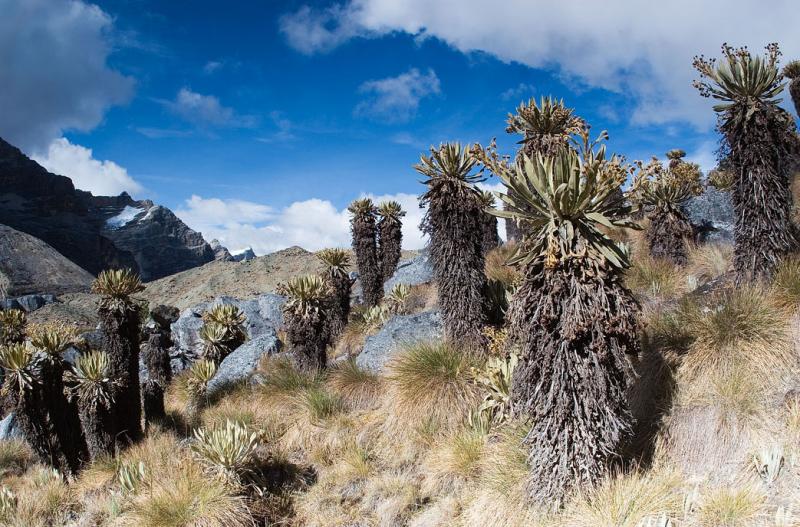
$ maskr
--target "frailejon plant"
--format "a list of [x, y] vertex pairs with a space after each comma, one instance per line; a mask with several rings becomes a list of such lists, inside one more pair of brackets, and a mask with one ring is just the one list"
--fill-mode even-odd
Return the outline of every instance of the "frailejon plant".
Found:
[[796, 112], [800, 113], [800, 60], [794, 60], [785, 65], [783, 69], [783, 76], [789, 79], [789, 90]]
[[205, 359], [200, 359], [193, 363], [186, 373], [186, 384], [187, 396], [186, 409], [187, 419], [192, 426], [197, 423], [200, 411], [208, 404], [208, 384], [217, 372], [217, 366], [215, 362]]
[[7, 310], [0, 310], [0, 345], [24, 342], [25, 337], [25, 333], [26, 317], [25, 312], [17, 309], [11, 309]]
[[484, 210], [482, 218], [482, 247], [485, 255], [500, 245], [500, 238], [498, 232], [498, 228], [497, 217], [488, 211], [495, 209], [496, 201], [493, 193], [488, 191], [481, 191], [480, 194], [481, 205]]
[[213, 475], [220, 476], [225, 480], [236, 485], [242, 485], [252, 480], [255, 470], [256, 455], [261, 442], [260, 435], [256, 432], [250, 431], [241, 423], [227, 420], [225, 425], [210, 429], [201, 428], [194, 431], [194, 440], [191, 444], [191, 449], [197, 459]]
[[384, 282], [393, 276], [401, 256], [402, 242], [402, 218], [407, 214], [402, 209], [400, 204], [395, 201], [387, 201], [379, 204], [377, 210], [378, 218], [377, 229], [378, 227], [379, 255], [379, 259], [381, 267], [382, 281]]
[[780, 107], [778, 97], [786, 87], [778, 69], [780, 52], [777, 44], [768, 44], [766, 56], [754, 56], [745, 48], [735, 49], [725, 44], [722, 48], [723, 59], [719, 65], [712, 59], [696, 57], [693, 64], [702, 77], [694, 83], [701, 95], [721, 101], [714, 108], [718, 115], [718, 128], [723, 137], [720, 156], [734, 175], [732, 197], [736, 219], [734, 233], [734, 268], [739, 282], [771, 277], [784, 257], [795, 250], [798, 242], [792, 222], [792, 199], [789, 186], [789, 180], [799, 148], [795, 122], [789, 113]]
[[163, 420], [166, 416], [164, 404], [164, 393], [172, 378], [169, 350], [172, 345], [170, 326], [177, 319], [179, 314], [177, 308], [159, 305], [150, 310], [150, 320], [145, 327], [145, 332], [147, 340], [142, 348], [143, 361], [148, 373], [147, 378], [142, 386], [143, 411], [146, 425]]
[[523, 276], [509, 309], [510, 337], [519, 350], [519, 362], [513, 373], [512, 407], [515, 414], [530, 418], [531, 427], [523, 443], [529, 447], [529, 492], [534, 501], [546, 507], [559, 507], [572, 490], [596, 484], [608, 471], [609, 462], [620, 454], [621, 444], [631, 431], [632, 419], [625, 392], [634, 375], [628, 356], [638, 353], [639, 305], [622, 283], [622, 273], [630, 264], [626, 250], [602, 232], [601, 228], [636, 228], [628, 218], [631, 207], [617, 197], [629, 171], [620, 158], [606, 156], [603, 133], [597, 141], [590, 142], [587, 128], [580, 133], [579, 151], [565, 146], [553, 157], [520, 158], [512, 167], [501, 161], [494, 151], [483, 154], [490, 168], [510, 191], [501, 197], [507, 210], [495, 212], [502, 217], [516, 217], [530, 227], [530, 235], [518, 247], [512, 262], [522, 267]]
[[350, 255], [344, 249], [331, 248], [320, 251], [317, 256], [325, 266], [323, 277], [327, 282], [332, 293], [329, 320], [331, 339], [337, 338], [342, 332], [347, 323], [350, 314], [351, 300], [351, 290], [353, 282], [349, 276], [348, 269], [350, 265]]
[[646, 164], [637, 161], [638, 171], [634, 178], [630, 194], [631, 198], [641, 206], [650, 209], [649, 217], [650, 221], [646, 234], [651, 256], [666, 259], [677, 265], [687, 265], [688, 259], [689, 245], [692, 239], [693, 231], [691, 224], [682, 209], [682, 205], [692, 197], [702, 193], [702, 187], [700, 181], [701, 173], [698, 165], [683, 162], [679, 156], [683, 151], [671, 151], [670, 165], [667, 169], [656, 157]]
[[200, 336], [204, 343], [203, 357], [218, 364], [246, 340], [246, 333], [244, 327], [247, 318], [236, 305], [219, 304], [212, 307], [203, 314], [204, 325], [201, 329]]
[[330, 336], [328, 324], [327, 300], [330, 294], [330, 290], [326, 281], [316, 275], [305, 275], [292, 278], [279, 288], [279, 292], [287, 297], [287, 301], [284, 305], [283, 310], [288, 342], [298, 368], [308, 372], [324, 369], [327, 364], [327, 348], [330, 343]]
[[81, 430], [77, 406], [68, 399], [64, 382], [65, 372], [69, 369], [61, 354], [72, 344], [75, 337], [75, 329], [61, 325], [32, 325], [28, 331], [30, 344], [40, 355], [41, 376], [42, 382], [36, 389], [42, 389], [40, 397], [44, 404], [51, 425], [64, 454], [68, 466], [64, 468], [74, 473], [78, 471], [87, 457], [86, 443]]
[[[561, 148], [569, 144], [572, 136], [580, 131], [584, 123], [582, 119], [574, 114], [574, 110], [566, 107], [562, 100], [557, 100], [551, 97], [542, 97], [537, 105], [536, 98], [531, 98], [526, 102], [520, 104], [515, 113], [508, 113], [506, 133], [522, 134], [522, 139], [517, 143], [521, 145], [516, 155], [519, 160], [524, 156], [532, 158], [539, 154], [546, 157], [551, 156]], [[520, 240], [527, 234], [525, 225], [518, 224], [518, 219], [506, 218], [507, 238], [515, 240]]]
[[482, 220], [483, 212], [479, 190], [473, 185], [485, 178], [474, 170], [476, 162], [467, 150], [458, 143], [447, 143], [431, 149], [429, 156], [421, 155], [419, 163], [413, 167], [426, 178], [423, 182], [428, 189], [420, 198], [420, 205], [427, 207], [422, 226], [423, 231], [430, 236], [429, 247], [431, 261], [435, 277], [446, 337], [455, 344], [482, 354], [484, 341], [481, 329], [485, 322], [485, 306], [484, 291], [486, 284], [482, 239], [483, 225]]
[[409, 285], [398, 283], [393, 286], [385, 300], [387, 310], [391, 313], [397, 315], [405, 314], [409, 300], [411, 296], [411, 289]]
[[2, 391], [11, 409], [15, 411], [17, 425], [39, 461], [65, 473], [69, 473], [70, 469], [60, 441], [50, 420], [46, 402], [43, 398], [44, 392], [42, 378], [42, 369], [43, 355], [32, 348], [20, 343], [16, 343], [0, 347], [0, 365], [4, 369], [5, 375]]
[[371, 307], [378, 304], [383, 296], [383, 279], [378, 250], [378, 232], [376, 222], [377, 209], [370, 198], [364, 198], [353, 201], [348, 209], [352, 216], [351, 221], [352, 244], [356, 259], [360, 279], [362, 287], [364, 304]]
[[116, 381], [111, 378], [110, 360], [106, 353], [99, 351], [92, 351], [77, 358], [72, 371], [67, 373], [67, 378], [72, 385], [70, 389], [70, 397], [77, 401], [81, 424], [88, 449], [89, 457], [91, 461], [115, 454], [115, 429], [113, 408]]
[[132, 295], [145, 290], [137, 274], [128, 269], [121, 270], [108, 270], [101, 272], [93, 284], [92, 291], [101, 295], [98, 312], [100, 318], [103, 337], [103, 350], [108, 356], [110, 377], [118, 381], [114, 389], [113, 422], [115, 427], [114, 436], [118, 442], [124, 445], [137, 440], [142, 436], [140, 383], [139, 382], [139, 352], [141, 307], [132, 299]]

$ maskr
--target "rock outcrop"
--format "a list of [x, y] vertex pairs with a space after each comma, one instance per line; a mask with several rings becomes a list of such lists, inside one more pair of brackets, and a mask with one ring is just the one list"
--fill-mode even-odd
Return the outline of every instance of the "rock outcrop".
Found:
[[685, 213], [698, 234], [698, 241], [704, 242], [709, 241], [732, 242], [735, 218], [730, 192], [721, 191], [709, 185], [702, 194], [688, 200], [684, 206]]
[[219, 365], [216, 373], [209, 383], [207, 389], [208, 397], [213, 398], [228, 388], [248, 380], [257, 367], [263, 357], [275, 355], [281, 351], [282, 345], [274, 329], [268, 328], [265, 332], [247, 341], [226, 357]]
[[32, 294], [28, 295], [0, 300], [0, 309], [6, 310], [11, 309], [17, 309], [29, 313], [33, 312], [49, 304], [56, 302], [56, 296], [49, 294]]
[[376, 335], [367, 337], [362, 351], [356, 358], [356, 364], [360, 367], [369, 371], [378, 372], [382, 371], [395, 355], [405, 347], [417, 343], [440, 339], [443, 335], [443, 329], [441, 317], [438, 311], [430, 311], [412, 315], [396, 316], [387, 321]]
[[410, 259], [400, 261], [393, 276], [384, 283], [384, 291], [388, 294], [395, 285], [400, 284], [411, 286], [429, 283], [433, 281], [433, 272], [427, 250], [423, 250], [417, 255]]
[[256, 255], [251, 247], [246, 249], [238, 252], [233, 253], [232, 256], [233, 260], [239, 262], [248, 261], [252, 260], [256, 258]]
[[223, 246], [217, 239], [213, 239], [209, 244], [214, 253], [214, 260], [217, 261], [227, 261], [225, 262], [235, 261], [234, 257], [231, 254], [226, 247]]
[[173, 371], [179, 371], [185, 368], [198, 357], [202, 349], [202, 343], [199, 333], [203, 325], [202, 314], [213, 305], [222, 304], [236, 305], [244, 314], [246, 318], [245, 325], [248, 341], [253, 340], [264, 335], [269, 335], [283, 328], [283, 321], [282, 308], [286, 300], [282, 296], [274, 294], [266, 294], [250, 300], [241, 300], [229, 297], [220, 297], [211, 302], [201, 303], [183, 311], [177, 321], [173, 323], [171, 327], [174, 346], [171, 352]]
[[51, 246], [36, 237], [4, 225], [0, 225], [0, 296], [13, 297], [42, 293], [57, 294], [88, 291], [93, 278], [89, 273], [68, 259]]
[[200, 234], [190, 229], [170, 211], [149, 201], [135, 201], [125, 193], [115, 197], [97, 197], [88, 192], [77, 190], [68, 177], [52, 174], [11, 145], [0, 139], [0, 223], [29, 234], [47, 243], [68, 259], [93, 275], [105, 269], [127, 267], [137, 270], [145, 280], [151, 280], [194, 267], [213, 260], [214, 252]]

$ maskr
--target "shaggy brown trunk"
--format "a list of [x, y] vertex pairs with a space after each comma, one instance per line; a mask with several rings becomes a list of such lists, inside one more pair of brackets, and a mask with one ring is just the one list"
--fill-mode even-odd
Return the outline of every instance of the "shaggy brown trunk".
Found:
[[797, 115], [800, 116], [800, 78], [792, 79], [789, 85], [789, 89], [790, 93]]
[[379, 235], [379, 259], [382, 271], [382, 282], [384, 282], [393, 276], [401, 256], [402, 238], [402, 226], [401, 222], [395, 219], [386, 217], [381, 220], [378, 225]]
[[647, 239], [652, 257], [666, 259], [679, 266], [687, 265], [688, 261], [688, 243], [694, 233], [691, 225], [683, 213], [673, 207], [657, 207], [650, 216], [650, 223], [645, 234]]
[[532, 427], [523, 442], [529, 449], [530, 476], [527, 487], [533, 500], [547, 508], [558, 508], [573, 490], [590, 486], [600, 481], [608, 471], [609, 463], [618, 457], [623, 441], [630, 435], [632, 420], [625, 393], [634, 376], [628, 357], [640, 351], [637, 333], [639, 307], [630, 292], [624, 288], [617, 276], [605, 269], [591, 269], [589, 261], [571, 260], [559, 263], [555, 269], [545, 269], [534, 263], [526, 271], [526, 277], [515, 294], [509, 314], [514, 342], [520, 347], [520, 361], [513, 374], [512, 405], [515, 414], [529, 418]]
[[521, 240], [521, 233], [520, 229], [515, 221], [511, 219], [505, 219], [506, 235], [506, 239], [508, 242], [513, 241], [517, 241]]
[[54, 448], [62, 450], [65, 463], [64, 469], [73, 474], [78, 472], [87, 459], [86, 443], [81, 429], [77, 404], [67, 398], [63, 381], [64, 365], [60, 358], [49, 358], [43, 362], [42, 369], [43, 384], [34, 388], [43, 390], [43, 399], [55, 437], [52, 443]]
[[80, 403], [80, 422], [86, 438], [86, 443], [88, 450], [89, 459], [93, 462], [103, 457], [113, 456], [115, 447], [113, 416], [111, 410], [98, 402], [94, 406], [87, 403]]
[[142, 387], [142, 397], [145, 425], [160, 421], [166, 417], [164, 403], [164, 392], [171, 381], [172, 375], [169, 350], [173, 344], [171, 337], [171, 324], [179, 318], [179, 310], [173, 307], [160, 305], [151, 310], [151, 318], [145, 329], [147, 340], [142, 347], [142, 357], [147, 373], [147, 380]]
[[439, 304], [444, 324], [445, 334], [448, 339], [468, 349], [480, 351], [485, 343], [482, 328], [486, 321], [485, 310], [486, 301], [484, 295], [486, 284], [482, 238], [483, 228], [482, 219], [484, 212], [477, 198], [469, 195], [465, 197], [463, 191], [452, 187], [461, 186], [459, 182], [442, 182], [436, 192], [432, 191], [422, 229], [430, 235], [429, 250], [438, 291]]
[[326, 279], [333, 292], [328, 307], [328, 316], [329, 332], [331, 341], [337, 338], [342, 332], [348, 321], [350, 310], [350, 305], [352, 282], [347, 273], [334, 271], [327, 274]]
[[300, 370], [308, 372], [320, 371], [327, 366], [327, 357], [326, 352], [329, 341], [325, 312], [317, 311], [307, 317], [295, 312], [289, 311], [284, 314], [288, 343], [296, 365]]
[[798, 140], [793, 119], [788, 113], [776, 106], [766, 105], [758, 108], [747, 124], [738, 127], [736, 119], [727, 119], [720, 128], [725, 138], [728, 159], [735, 175], [732, 199], [736, 218], [734, 234], [734, 268], [739, 282], [768, 279], [772, 276], [783, 258], [797, 249], [797, 241], [792, 222], [792, 199], [789, 186], [791, 172], [795, 165], [798, 152]]
[[112, 421], [115, 426], [115, 437], [121, 448], [142, 437], [141, 414], [141, 401], [139, 377], [139, 313], [135, 308], [116, 310], [101, 308], [99, 311], [103, 336], [103, 348], [109, 357], [110, 377], [119, 383], [114, 387], [112, 415]]
[[377, 306], [383, 297], [383, 282], [377, 248], [377, 229], [374, 214], [358, 214], [353, 217], [351, 225], [353, 245], [353, 249], [355, 253], [362, 290], [363, 301], [368, 306]]
[[497, 217], [485, 212], [484, 211], [482, 219], [482, 250], [485, 256], [486, 254], [500, 245], [500, 240], [498, 232], [498, 226]]
[[42, 385], [38, 385], [31, 389], [27, 389], [21, 392], [17, 389], [9, 390], [8, 401], [15, 414], [16, 424], [25, 440], [31, 448], [39, 462], [50, 466], [64, 474], [70, 474], [70, 467], [47, 411], [43, 395]]

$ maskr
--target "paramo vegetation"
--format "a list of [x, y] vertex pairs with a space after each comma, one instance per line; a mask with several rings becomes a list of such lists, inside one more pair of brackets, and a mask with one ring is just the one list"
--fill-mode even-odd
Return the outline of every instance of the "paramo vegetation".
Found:
[[[778, 46], [772, 44], [763, 56], [724, 45], [720, 59], [695, 58], [698, 94], [715, 99], [721, 143], [718, 169], [706, 175], [677, 148], [647, 161], [632, 162], [615, 153], [606, 132], [596, 131], [562, 101], [549, 97], [523, 102], [508, 118], [506, 132], [520, 136], [518, 152], [499, 152], [494, 141], [481, 144], [444, 143], [422, 154], [416, 165], [434, 284], [383, 286], [394, 274], [401, 257], [403, 211], [398, 203], [358, 199], [351, 204], [352, 251], [331, 248], [318, 253], [322, 272], [295, 277], [282, 285], [285, 353], [264, 357], [249, 381], [212, 393], [208, 388], [225, 358], [247, 341], [246, 318], [235, 306], [214, 306], [204, 314], [197, 360], [183, 372], [172, 371], [169, 354], [174, 308], [147, 305], [137, 296], [146, 286], [129, 270], [105, 270], [95, 282], [103, 342], [68, 361], [62, 353], [79, 339], [70, 327], [28, 325], [21, 311], [0, 311], [2, 405], [15, 412], [22, 439], [0, 442], [0, 524], [16, 526], [365, 526], [786, 527], [800, 525], [800, 250], [792, 185], [800, 170], [800, 140], [793, 117], [778, 104], [786, 89], [800, 111], [800, 65], [795, 61], [780, 69]], [[354, 360], [365, 339], [397, 315], [414, 314], [435, 305], [442, 316], [442, 339], [409, 343], [381, 369], [364, 369]], [[731, 194], [736, 217], [733, 245], [701, 242], [683, 207], [709, 185]], [[506, 190], [492, 196], [476, 184], [497, 177]], [[509, 239], [504, 244], [497, 236], [497, 219], [505, 220]]]

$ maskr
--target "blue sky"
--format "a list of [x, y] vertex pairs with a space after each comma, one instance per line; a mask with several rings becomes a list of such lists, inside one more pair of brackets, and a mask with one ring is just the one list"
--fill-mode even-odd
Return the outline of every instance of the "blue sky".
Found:
[[598, 130], [610, 130], [610, 149], [636, 160], [681, 147], [705, 167], [711, 167], [716, 143], [713, 112], [691, 87], [691, 57], [697, 53], [715, 54], [723, 40], [759, 47], [778, 39], [787, 55], [800, 51], [800, 38], [790, 21], [798, 19], [792, 3], [778, 0], [766, 16], [753, 1], [655, 3], [613, 0], [596, 7], [569, 1], [554, 6], [540, 1], [348, 0], [338, 3], [232, 1], [225, 4], [203, 1], [110, 0], [91, 4], [76, 0], [0, 0], [0, 7], [11, 15], [0, 21], [0, 48], [10, 55], [0, 63], [0, 82], [12, 89], [0, 92], [0, 133], [54, 171], [72, 177], [77, 186], [99, 193], [129, 192], [171, 207], [191, 226], [237, 250], [252, 244], [259, 254], [296, 243], [311, 249], [348, 243], [346, 205], [361, 194], [397, 198], [411, 211], [406, 232], [408, 248], [421, 245], [414, 196], [422, 190], [412, 166], [427, 146], [444, 141], [485, 142], [496, 136], [505, 151], [512, 153], [516, 139], [504, 133], [506, 114], [529, 96], [553, 95], [563, 99]]

